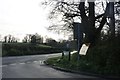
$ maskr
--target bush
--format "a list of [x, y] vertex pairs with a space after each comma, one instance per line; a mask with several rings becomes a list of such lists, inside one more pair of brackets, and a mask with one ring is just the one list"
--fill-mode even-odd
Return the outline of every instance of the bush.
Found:
[[37, 54], [43, 54], [54, 53], [61, 52], [61, 50], [57, 48], [49, 47], [51, 46], [42, 45], [38, 44], [40, 45], [34, 45], [26, 43], [4, 43], [3, 46], [3, 55], [1, 56], [15, 56], [30, 55], [37, 55], [35, 54], [39, 55]]

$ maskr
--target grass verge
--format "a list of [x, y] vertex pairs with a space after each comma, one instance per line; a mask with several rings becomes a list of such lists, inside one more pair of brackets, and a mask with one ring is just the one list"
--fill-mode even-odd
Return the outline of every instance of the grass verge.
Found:
[[96, 64], [92, 61], [88, 61], [85, 56], [80, 56], [80, 60], [78, 62], [77, 57], [77, 53], [73, 53], [75, 54], [71, 55], [71, 59], [69, 62], [68, 57], [68, 56], [61, 57], [49, 58], [46, 62], [50, 65], [56, 66], [57, 67], [61, 67], [61, 68], [73, 70], [79, 72], [87, 72], [88, 73], [101, 75], [108, 76], [119, 76], [120, 75], [119, 72], [120, 71], [119, 68], [117, 72], [114, 72], [116, 71], [108, 66], [105, 67], [98, 64]]

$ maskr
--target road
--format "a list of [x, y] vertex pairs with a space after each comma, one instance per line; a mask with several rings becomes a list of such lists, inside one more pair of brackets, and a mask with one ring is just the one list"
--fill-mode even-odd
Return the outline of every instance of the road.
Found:
[[60, 71], [52, 68], [45, 65], [43, 61], [44, 61], [49, 58], [52, 57], [60, 56], [62, 54], [60, 53], [58, 53], [56, 54], [39, 55], [26, 56], [12, 57], [3, 57], [2, 60], [2, 77], [5, 78], [96, 78], [92, 76], [81, 75], [67, 72]]

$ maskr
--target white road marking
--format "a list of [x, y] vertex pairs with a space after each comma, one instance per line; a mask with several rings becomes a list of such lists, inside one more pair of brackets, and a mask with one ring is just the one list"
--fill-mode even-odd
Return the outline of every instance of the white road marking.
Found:
[[18, 65], [15, 63], [11, 64], [8, 65]]
[[18, 63], [21, 64], [27, 64], [25, 63]]
[[[2, 67], [10, 66], [14, 66], [20, 64], [27, 64], [25, 63], [11, 63], [13, 64], [6, 65], [2, 65]], [[1, 66], [0, 65], [0, 67], [1, 67]]]
[[40, 65], [42, 62], [43, 61], [39, 61]]
[[0, 67], [5, 67], [9, 65], [7, 65], [1, 65]]
[[26, 62], [28, 64], [32, 62]]
[[33, 61], [35, 63], [39, 61]]
[[40, 61], [39, 60], [40, 64], [44, 64], [44, 61]]
[[[13, 66], [20, 64], [22, 65], [23, 64], [28, 64], [32, 62], [23, 62], [21, 63], [14, 63], [6, 65], [1, 65], [0, 67]], [[42, 61], [33, 61], [33, 63], [35, 63], [44, 64], [44, 60]]]
[[38, 61], [33, 61], [33, 63], [44, 64], [44, 63], [43, 59], [42, 61], [40, 60]]

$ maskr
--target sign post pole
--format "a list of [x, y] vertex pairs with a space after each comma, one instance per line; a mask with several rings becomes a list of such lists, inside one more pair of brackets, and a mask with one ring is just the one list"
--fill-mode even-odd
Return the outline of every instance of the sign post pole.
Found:
[[79, 49], [79, 43], [80, 45], [79, 40], [77, 40], [78, 42], [78, 62], [80, 60]]
[[80, 56], [79, 52], [82, 45], [83, 35], [83, 28], [82, 23], [79, 23], [75, 22], [73, 26], [74, 26], [74, 39], [78, 40], [77, 41], [77, 46], [78, 56], [78, 60], [80, 60]]

